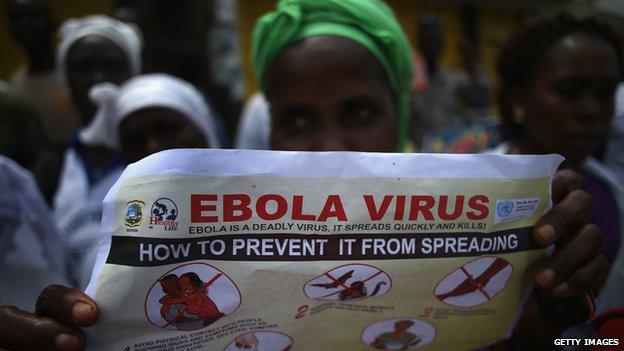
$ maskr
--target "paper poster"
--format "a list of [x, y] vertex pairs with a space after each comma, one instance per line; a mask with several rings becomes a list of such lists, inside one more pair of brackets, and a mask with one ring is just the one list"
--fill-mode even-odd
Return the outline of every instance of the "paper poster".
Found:
[[562, 158], [556, 155], [534, 156], [401, 154], [338, 152], [322, 153], [225, 150], [174, 150], [158, 153], [130, 166], [105, 198], [100, 252], [87, 293], [101, 306], [101, 318], [91, 331], [90, 347], [103, 350], [382, 350], [462, 350], [482, 347], [508, 336], [521, 310], [529, 288], [528, 267], [546, 254], [531, 241], [532, 227], [550, 205], [550, 180]]

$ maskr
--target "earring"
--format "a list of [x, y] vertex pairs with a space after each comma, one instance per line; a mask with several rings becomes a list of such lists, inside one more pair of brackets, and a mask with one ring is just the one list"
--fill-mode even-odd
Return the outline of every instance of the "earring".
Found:
[[518, 124], [523, 124], [525, 120], [525, 109], [520, 106], [514, 106], [513, 109], [513, 120]]

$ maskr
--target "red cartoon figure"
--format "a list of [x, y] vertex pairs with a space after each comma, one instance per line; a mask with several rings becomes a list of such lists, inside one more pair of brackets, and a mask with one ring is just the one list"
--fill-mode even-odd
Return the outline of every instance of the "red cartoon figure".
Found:
[[378, 268], [372, 266], [360, 264], [354, 264], [337, 267], [309, 281], [304, 288], [304, 292], [308, 297], [319, 300], [347, 301], [360, 299], [368, 297], [384, 295], [390, 288], [391, 282], [389, 276], [384, 272]]
[[[163, 305], [163, 309], [167, 307], [168, 311], [172, 305], [183, 305], [181, 310], [167, 324], [177, 322], [179, 318], [183, 317], [202, 321], [203, 327], [211, 324], [223, 316], [224, 314], [220, 312], [218, 308], [208, 295], [208, 288], [223, 275], [219, 272], [207, 282], [203, 282], [195, 272], [188, 272], [179, 277], [177, 281], [180, 290], [174, 290], [177, 286], [173, 285], [167, 286], [167, 290], [175, 294], [172, 296], [168, 294], [159, 300]], [[161, 279], [161, 284], [164, 290], [164, 285]]]
[[463, 307], [468, 307], [475, 306], [488, 301], [503, 290], [513, 271], [511, 264], [502, 258], [494, 257], [483, 257], [460, 267], [445, 277], [435, 288], [435, 296], [442, 301], [451, 305]]
[[189, 331], [203, 328], [214, 323], [224, 316], [233, 312], [239, 307], [241, 302], [240, 293], [234, 282], [224, 273], [215, 267], [205, 264], [195, 263], [178, 267], [159, 278], [150, 290], [146, 299], [146, 314], [151, 323], [161, 328], [168, 329]]

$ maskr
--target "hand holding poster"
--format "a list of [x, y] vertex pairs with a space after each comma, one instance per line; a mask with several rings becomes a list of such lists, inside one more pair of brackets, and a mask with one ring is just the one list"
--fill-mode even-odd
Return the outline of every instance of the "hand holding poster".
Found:
[[158, 153], [130, 166], [105, 198], [101, 249], [87, 293], [98, 302], [103, 315], [93, 330], [90, 345], [106, 350], [277, 350], [416, 349], [422, 347], [433, 350], [478, 348], [508, 336], [527, 296], [529, 281], [527, 268], [546, 253], [531, 242], [532, 227], [550, 205], [550, 180], [562, 158], [556, 155], [536, 156], [282, 152], [218, 150], [174, 150]]

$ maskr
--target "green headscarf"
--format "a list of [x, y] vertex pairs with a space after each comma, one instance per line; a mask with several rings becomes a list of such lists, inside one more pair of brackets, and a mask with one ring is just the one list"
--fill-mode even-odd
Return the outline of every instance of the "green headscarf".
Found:
[[390, 85], [397, 98], [399, 118], [398, 148], [403, 151], [407, 140], [407, 127], [409, 116], [409, 88], [413, 73], [411, 54], [408, 41], [392, 10], [383, 2], [375, 0], [280, 0], [275, 10], [261, 17], [255, 25], [252, 41], [252, 58], [255, 72], [263, 89], [265, 88], [265, 74], [268, 67], [280, 52], [294, 43], [308, 37], [328, 35], [340, 36], [354, 41], [368, 49], [381, 64], [387, 74]]

